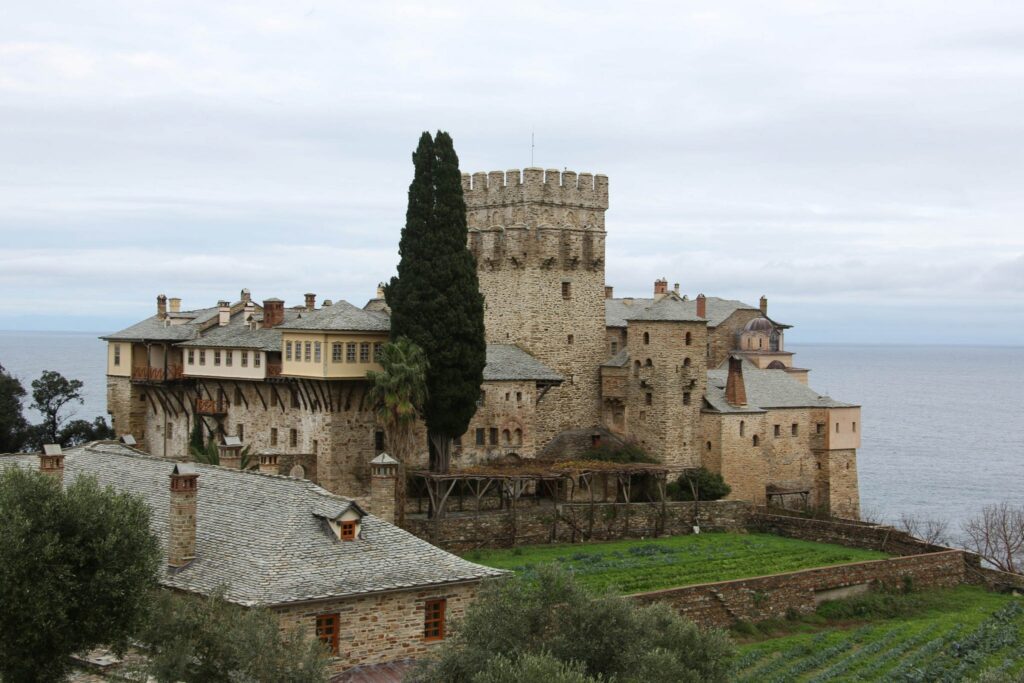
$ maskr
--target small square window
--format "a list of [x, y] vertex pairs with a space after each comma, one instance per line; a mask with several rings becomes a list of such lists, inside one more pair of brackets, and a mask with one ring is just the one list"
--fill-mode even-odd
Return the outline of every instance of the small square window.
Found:
[[289, 436], [289, 444], [292, 448], [297, 446], [297, 430], [293, 428], [294, 429], [290, 429]]
[[359, 363], [368, 363], [370, 359], [370, 342], [361, 342], [359, 350]]
[[270, 429], [270, 446], [276, 446], [278, 442], [278, 430], [276, 427]]
[[375, 450], [378, 454], [384, 451], [386, 447], [385, 444], [385, 433], [381, 430], [377, 430], [374, 434], [374, 446]]
[[781, 436], [781, 426], [777, 424], [775, 425], [774, 426], [774, 436], [777, 437]]
[[312, 343], [308, 341], [305, 344], [304, 359], [306, 362], [310, 362], [312, 357], [311, 350], [312, 352]]
[[574, 336], [573, 334], [569, 334], [568, 336], [567, 334], [567, 344], [571, 345], [574, 344]]
[[691, 403], [691, 393], [689, 392], [684, 392], [683, 395], [683, 404], [686, 405], [690, 405]]
[[816, 434], [820, 434], [819, 435], [824, 433], [824, 424], [822, 423], [817, 423], [816, 426]]
[[324, 644], [328, 646], [332, 654], [338, 654], [338, 634], [339, 614], [317, 615], [315, 625], [316, 637]]
[[482, 428], [476, 428], [475, 439], [476, 445], [481, 445], [479, 446], [485, 445], [485, 430]]
[[119, 366], [121, 358], [121, 348], [119, 344], [114, 344], [114, 352], [113, 361], [115, 366]]
[[492, 427], [489, 431], [489, 445], [498, 445], [498, 428]]
[[352, 342], [348, 342], [346, 346], [346, 362], [352, 363], [356, 362], [356, 343]]
[[341, 541], [353, 541], [356, 537], [356, 525], [355, 521], [343, 521], [341, 524]]
[[424, 606], [424, 639], [428, 641], [442, 640], [445, 636], [445, 623], [446, 599], [427, 600]]
[[332, 344], [332, 362], [337, 363], [342, 362], [343, 358], [343, 346], [340, 342], [336, 342]]
[[798, 436], [798, 430], [799, 432], [798, 424], [794, 422], [791, 426], [791, 435], [794, 436]]
[[240, 441], [244, 440], [244, 428], [243, 424], [236, 424], [236, 435]]
[[225, 365], [229, 367], [233, 365], [233, 351], [227, 350], [225, 353]]
[[378, 342], [373, 344], [373, 362], [377, 363], [381, 363], [381, 352], [383, 347], [383, 343]]
[[645, 404], [649, 406], [653, 404], [653, 394], [649, 392], [648, 391], [645, 395]]
[[221, 351], [219, 350], [215, 350], [214, 353], [214, 365], [216, 366], [220, 366], [221, 364]]
[[521, 403], [523, 398], [522, 392], [516, 392], [516, 399], [517, 403]]
[[253, 353], [253, 365], [257, 368], [261, 367], [261, 360], [262, 354], [258, 350]]
[[248, 363], [249, 353], [248, 351], [241, 351], [240, 354], [241, 359], [240, 363], [241, 367], [248, 367]]
[[562, 298], [566, 300], [571, 299], [571, 282], [561, 282], [561, 290]]
[[194, 365], [195, 361], [195, 351], [190, 349], [188, 352], [188, 364], [190, 365]]
[[314, 356], [313, 360], [318, 363], [321, 362], [321, 342], [314, 342]]
[[290, 361], [292, 360], [292, 341], [287, 341], [285, 345], [285, 360]]

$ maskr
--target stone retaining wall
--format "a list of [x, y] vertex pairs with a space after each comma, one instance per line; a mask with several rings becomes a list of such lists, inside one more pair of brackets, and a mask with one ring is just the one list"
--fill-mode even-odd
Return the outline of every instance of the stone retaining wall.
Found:
[[902, 556], [941, 552], [950, 549], [945, 547], [932, 544], [890, 527], [851, 522], [808, 519], [784, 515], [769, 514], [762, 512], [752, 512], [749, 517], [749, 523], [751, 530], [805, 540], [875, 550]]
[[965, 581], [966, 564], [963, 551], [947, 550], [941, 552], [810, 569], [762, 577], [706, 584], [635, 594], [628, 597], [643, 604], [659, 602], [668, 604], [696, 623], [706, 627], [726, 627], [741, 620], [753, 622], [785, 617], [791, 610], [803, 614], [811, 613], [819, 603], [827, 599], [844, 597], [879, 586], [902, 588], [910, 581], [915, 588], [952, 587]]
[[452, 513], [443, 520], [430, 520], [420, 515], [407, 515], [403, 527], [413, 534], [449, 551], [462, 552], [476, 548], [498, 548], [519, 545], [642, 538], [665, 535], [692, 534], [695, 518], [702, 531], [739, 531], [746, 528], [750, 506], [742, 501], [715, 501], [696, 504], [689, 502], [669, 502], [664, 505], [653, 503], [604, 503], [591, 505], [586, 503], [569, 503], [476, 513]]

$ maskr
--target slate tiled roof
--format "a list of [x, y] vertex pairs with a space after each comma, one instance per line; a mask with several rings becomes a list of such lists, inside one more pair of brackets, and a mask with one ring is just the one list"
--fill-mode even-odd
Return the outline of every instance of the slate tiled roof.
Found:
[[484, 381], [534, 380], [541, 381], [561, 382], [564, 378], [552, 369], [515, 345], [499, 344], [488, 344], [486, 352], [486, 365], [484, 369]]
[[[620, 298], [618, 299], [605, 299], [605, 309], [606, 327], [626, 327], [628, 319], [640, 319], [641, 311], [655, 304], [654, 298]], [[737, 310], [760, 310], [737, 300], [722, 299], [717, 297], [706, 297], [706, 311], [709, 328], [718, 326]], [[696, 315], [696, 299], [691, 299], [666, 306], [665, 314], [691, 316], [683, 319], [701, 320]], [[668, 320], [673, 318], [651, 318]]]
[[[244, 312], [232, 316], [228, 325], [209, 328], [202, 336], [177, 344], [183, 347], [203, 347], [253, 349], [274, 352], [281, 352], [281, 336], [280, 327], [266, 329], [259, 326], [263, 314], [254, 314], [257, 325], [256, 329], [251, 329], [244, 319]], [[284, 314], [285, 322], [297, 320], [304, 311], [293, 309], [285, 309]]]
[[277, 329], [300, 330], [355, 331], [386, 332], [390, 330], [390, 319], [386, 312], [361, 309], [343, 300], [337, 300], [333, 305], [303, 314], [301, 318], [280, 325]]
[[628, 364], [629, 358], [628, 349], [623, 348], [610, 358], [603, 363], [602, 365], [606, 367], [623, 367]]
[[[271, 605], [298, 601], [344, 597], [378, 592], [477, 580], [500, 575], [504, 572], [465, 561], [369, 514], [362, 518], [360, 540], [342, 543], [329, 529], [323, 517], [335, 517], [354, 504], [352, 500], [332, 494], [306, 480], [194, 464], [199, 475], [198, 484], [196, 560], [173, 573], [165, 571], [160, 583], [177, 589], [205, 594], [225, 585], [227, 599], [244, 605]], [[65, 485], [84, 474], [94, 475], [101, 483], [142, 496], [152, 509], [151, 526], [166, 553], [169, 503], [169, 475], [175, 463], [155, 458], [115, 442], [99, 442], [67, 451], [65, 459]], [[0, 468], [13, 465], [38, 468], [37, 455], [0, 456]]]
[[760, 370], [748, 361], [743, 360], [743, 374], [747, 400], [747, 406], [739, 408], [730, 405], [725, 399], [725, 389], [728, 372], [728, 359], [720, 367], [708, 371], [708, 381], [705, 399], [712, 409], [718, 412], [760, 412], [767, 409], [779, 408], [834, 407], [854, 407], [850, 404], [837, 401], [828, 396], [821, 395], [809, 387], [793, 378], [783, 370]]
[[[164, 341], [173, 342], [190, 340], [196, 337], [200, 319], [208, 319], [211, 311], [216, 315], [219, 309], [215, 308], [187, 312], [168, 314], [168, 321], [161, 320], [154, 315], [120, 331], [105, 335], [101, 339], [112, 341]], [[178, 319], [185, 318], [189, 321], [176, 324], [168, 324], [171, 318]]]

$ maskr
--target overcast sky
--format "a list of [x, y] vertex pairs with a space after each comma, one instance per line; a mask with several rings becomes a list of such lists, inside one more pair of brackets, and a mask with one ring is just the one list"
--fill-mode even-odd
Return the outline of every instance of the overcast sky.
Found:
[[659, 275], [686, 291], [747, 300], [768, 294], [772, 316], [794, 325], [789, 341], [1021, 344], [1024, 322], [1024, 5], [1007, 2], [597, 2], [394, 3], [384, 2], [57, 2], [6, 0], [0, 11], [0, 329], [115, 330], [153, 312], [157, 293], [183, 297], [185, 308], [210, 305], [248, 286], [258, 300], [275, 295], [298, 304], [304, 291], [361, 305], [394, 270], [411, 172], [410, 154], [422, 130], [450, 130], [465, 172], [530, 166], [530, 132], [536, 132], [535, 165], [609, 175], [607, 279], [619, 295], [646, 295]]

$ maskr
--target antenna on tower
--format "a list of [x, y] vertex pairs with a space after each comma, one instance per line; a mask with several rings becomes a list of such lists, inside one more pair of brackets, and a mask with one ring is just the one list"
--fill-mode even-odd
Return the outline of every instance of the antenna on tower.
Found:
[[533, 167], [534, 165], [534, 157], [535, 139], [535, 135], [533, 130], [531, 130], [531, 159], [530, 166]]

